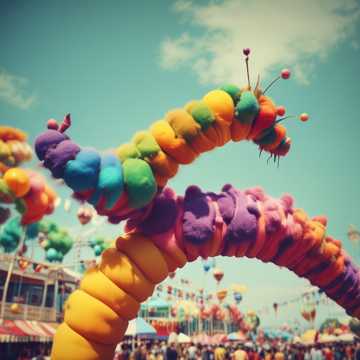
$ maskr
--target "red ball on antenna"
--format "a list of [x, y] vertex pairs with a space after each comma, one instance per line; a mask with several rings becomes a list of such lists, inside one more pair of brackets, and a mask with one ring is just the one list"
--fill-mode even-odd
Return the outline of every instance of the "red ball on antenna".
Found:
[[47, 128], [53, 130], [57, 130], [59, 126], [56, 120], [54, 119], [49, 119], [47, 123]]
[[306, 113], [302, 113], [299, 117], [302, 122], [305, 122], [309, 120], [309, 115]]
[[250, 54], [251, 50], [250, 48], [244, 48], [243, 50], [243, 54], [246, 56], [248, 56]]
[[277, 110], [277, 115], [280, 116], [284, 116], [286, 112], [286, 110], [284, 106], [278, 106], [276, 112]]
[[290, 70], [288, 69], [283, 69], [281, 72], [281, 78], [284, 79], [289, 79], [291, 74]]

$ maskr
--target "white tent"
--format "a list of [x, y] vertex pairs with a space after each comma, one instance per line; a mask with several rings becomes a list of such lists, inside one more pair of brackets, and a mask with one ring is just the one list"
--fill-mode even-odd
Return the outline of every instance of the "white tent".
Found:
[[126, 331], [125, 336], [134, 336], [147, 337], [151, 337], [156, 336], [156, 330], [142, 318], [138, 317], [138, 318], [131, 320]]
[[335, 342], [339, 339], [334, 335], [326, 334], [322, 335], [320, 335], [319, 342], [322, 343], [330, 343]]
[[178, 343], [182, 344], [186, 343], [190, 343], [191, 342], [191, 338], [185, 334], [184, 333], [180, 333], [177, 337], [177, 339]]
[[355, 335], [351, 333], [345, 333], [340, 335], [336, 338], [340, 341], [345, 342], [350, 342], [354, 341], [355, 337]]

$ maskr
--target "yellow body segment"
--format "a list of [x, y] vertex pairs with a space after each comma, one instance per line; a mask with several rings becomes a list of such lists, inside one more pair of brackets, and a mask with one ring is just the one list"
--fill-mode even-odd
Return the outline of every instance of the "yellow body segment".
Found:
[[91, 341], [82, 336], [70, 328], [66, 323], [62, 323], [57, 329], [54, 339], [51, 355], [51, 360], [112, 360], [114, 356], [114, 352], [116, 344], [106, 345]]
[[159, 120], [150, 127], [150, 131], [154, 137], [157, 142], [164, 152], [171, 156], [177, 163], [182, 164], [189, 164], [193, 162], [197, 156], [193, 149], [189, 146], [185, 140], [176, 136], [175, 132], [167, 121], [163, 120]]
[[93, 297], [81, 290], [77, 290], [71, 294], [65, 304], [65, 315], [64, 320], [72, 329], [88, 339], [103, 344], [115, 344], [119, 342], [125, 333], [128, 323], [128, 321], [122, 318], [113, 310], [99, 300]]
[[117, 313], [121, 318], [128, 320], [135, 318], [139, 310], [140, 304], [135, 299], [120, 288], [97, 268], [87, 270], [80, 284], [80, 289], [107, 305]]
[[166, 120], [170, 125], [173, 129], [175, 133], [178, 137], [184, 138], [185, 140], [189, 141], [195, 137], [201, 130], [200, 126], [186, 110], [182, 109], [176, 109], [171, 111], [166, 114]]
[[159, 151], [157, 155], [154, 157], [148, 160], [154, 172], [159, 175], [165, 177], [170, 178], [175, 176], [178, 170], [179, 166], [179, 164], [173, 159], [165, 153], [163, 151]]
[[212, 90], [203, 97], [203, 101], [206, 103], [213, 112], [217, 118], [219, 118], [223, 120], [229, 124], [233, 121], [235, 108], [234, 103], [230, 95], [226, 92], [222, 90]]
[[138, 267], [149, 281], [155, 284], [159, 283], [165, 279], [169, 272], [165, 259], [159, 249], [155, 246], [151, 240], [141, 234], [135, 233], [129, 233], [121, 237], [116, 240], [116, 246], [118, 250], [126, 254]]
[[148, 280], [134, 263], [123, 253], [114, 248], [109, 248], [103, 252], [101, 262], [99, 266], [100, 270], [111, 280], [118, 286], [133, 297], [138, 301], [141, 302], [148, 298], [153, 292], [155, 285]]

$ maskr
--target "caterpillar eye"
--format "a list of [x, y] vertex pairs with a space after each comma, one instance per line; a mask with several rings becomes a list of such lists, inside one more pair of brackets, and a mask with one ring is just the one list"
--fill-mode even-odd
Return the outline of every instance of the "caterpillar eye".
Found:
[[286, 112], [286, 108], [283, 106], [278, 106], [277, 109], [277, 115], [280, 116], [284, 116]]

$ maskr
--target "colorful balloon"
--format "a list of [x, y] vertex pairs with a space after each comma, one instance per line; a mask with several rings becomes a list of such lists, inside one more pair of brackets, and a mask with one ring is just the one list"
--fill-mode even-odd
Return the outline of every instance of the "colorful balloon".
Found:
[[301, 310], [301, 314], [303, 318], [307, 321], [312, 323], [315, 321], [316, 315], [316, 308], [313, 306], [303, 306]]
[[221, 269], [217, 268], [216, 267], [213, 271], [213, 276], [214, 278], [217, 282], [219, 284], [223, 278], [224, 274], [224, 273]]
[[12, 168], [5, 172], [3, 179], [10, 190], [17, 198], [25, 196], [29, 191], [30, 189], [30, 179], [28, 175], [25, 170], [18, 168]]
[[30, 147], [26, 142], [27, 136], [24, 132], [18, 129], [6, 126], [0, 126], [0, 173], [5, 171], [12, 167], [17, 166], [23, 162], [31, 160], [32, 155], [32, 151]]
[[10, 309], [11, 313], [16, 314], [20, 314], [22, 312], [22, 308], [20, 304], [14, 303], [12, 305], [11, 303]]
[[260, 319], [257, 314], [253, 311], [248, 311], [245, 316], [244, 318], [244, 322], [248, 330], [255, 333], [260, 324]]
[[243, 298], [241, 293], [235, 292], [234, 293], [234, 299], [236, 303], [236, 304], [240, 304], [241, 300], [242, 302], [242, 298]]
[[52, 248], [48, 248], [46, 252], [46, 260], [51, 261], [49, 262], [57, 261], [58, 259], [58, 251], [56, 249]]
[[278, 312], [278, 307], [279, 307], [278, 303], [273, 303], [273, 307], [275, 314], [276, 316]]
[[64, 257], [71, 249], [73, 245], [74, 241], [69, 234], [67, 230], [59, 227], [54, 221], [44, 220], [39, 223], [39, 231], [41, 235], [40, 241], [40, 245], [46, 252], [45, 256], [47, 261], [54, 262], [62, 262]]
[[203, 263], [203, 269], [206, 274], [210, 269], [211, 267], [211, 264], [209, 262], [205, 261]]
[[89, 243], [90, 247], [93, 249], [95, 256], [100, 256], [104, 250], [108, 248], [110, 246], [110, 242], [101, 237], [96, 237], [98, 238], [91, 239]]
[[[9, 204], [15, 204], [16, 209], [22, 216], [21, 221], [22, 225], [28, 225], [36, 222], [42, 219], [44, 216], [52, 213], [54, 209], [54, 204], [57, 197], [55, 193], [45, 182], [44, 178], [40, 175], [32, 171], [18, 168], [11, 168], [6, 170], [3, 176], [0, 180], [0, 203]], [[1, 211], [4, 215], [4, 210]]]
[[247, 289], [246, 285], [242, 284], [233, 284], [232, 283], [231, 288], [234, 293], [238, 293], [242, 294], [246, 292], [247, 290]]
[[79, 222], [83, 225], [84, 225], [88, 224], [91, 220], [93, 216], [93, 211], [88, 207], [80, 207], [78, 210], [77, 215]]
[[221, 302], [227, 297], [227, 293], [228, 293], [227, 289], [222, 289], [224, 290], [220, 290], [216, 292], [217, 300], [218, 298], [219, 302]]

